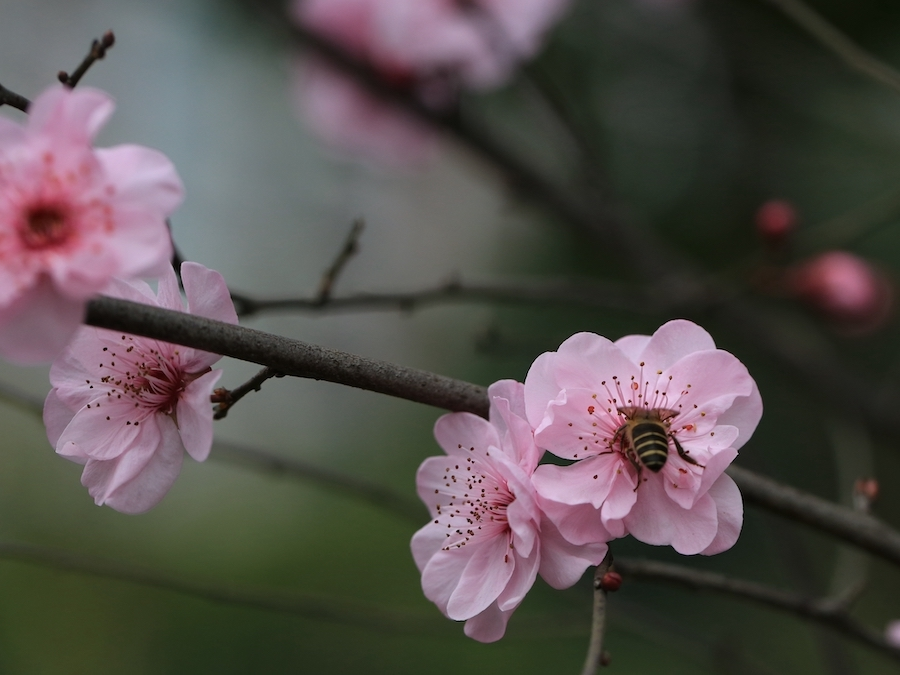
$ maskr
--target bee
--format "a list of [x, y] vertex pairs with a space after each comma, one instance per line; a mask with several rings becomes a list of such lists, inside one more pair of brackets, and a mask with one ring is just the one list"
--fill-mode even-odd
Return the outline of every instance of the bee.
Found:
[[670, 439], [681, 458], [693, 465], [704, 468], [685, 451], [669, 427], [669, 422], [678, 415], [678, 411], [667, 409], [647, 409], [639, 407], [623, 407], [616, 410], [626, 418], [626, 422], [615, 432], [612, 442], [621, 441], [621, 446], [628, 458], [638, 471], [638, 485], [640, 485], [640, 477], [643, 466], [656, 474], [663, 468], [668, 458], [669, 444]]

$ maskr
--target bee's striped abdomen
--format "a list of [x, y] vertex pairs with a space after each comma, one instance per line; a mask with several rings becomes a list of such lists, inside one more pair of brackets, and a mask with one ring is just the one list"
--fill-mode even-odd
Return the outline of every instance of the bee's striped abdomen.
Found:
[[666, 427], [658, 421], [641, 421], [634, 424], [631, 429], [631, 439], [634, 451], [643, 465], [648, 469], [654, 472], [659, 472], [665, 464], [668, 456], [668, 437]]

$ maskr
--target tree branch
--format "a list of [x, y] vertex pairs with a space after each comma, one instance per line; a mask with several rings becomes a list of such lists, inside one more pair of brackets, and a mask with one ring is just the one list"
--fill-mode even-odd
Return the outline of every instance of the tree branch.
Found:
[[753, 582], [736, 579], [717, 573], [695, 570], [687, 567], [647, 560], [617, 559], [615, 568], [626, 577], [676, 583], [698, 590], [712, 590], [749, 600], [817, 622], [894, 658], [900, 661], [900, 649], [889, 644], [880, 632], [874, 631], [849, 616], [846, 606], [842, 601], [831, 599], [813, 599], [794, 593], [777, 589]]
[[0, 85], [0, 106], [8, 105], [26, 113], [31, 103], [28, 99]]
[[247, 394], [253, 391], [260, 391], [262, 384], [267, 380], [273, 378], [282, 377], [284, 375], [268, 367], [265, 367], [244, 384], [239, 386], [232, 390], [221, 388], [215, 389], [213, 393], [213, 402], [217, 403], [214, 412], [214, 419], [219, 420], [225, 418], [233, 405]]
[[139, 335], [229, 356], [269, 367], [281, 374], [328, 381], [398, 397], [453, 411], [466, 410], [487, 416], [488, 404], [485, 388], [429, 372], [366, 358], [239, 326], [232, 325], [180, 312], [108, 297], [101, 296], [89, 301], [85, 323], [98, 327]]
[[107, 50], [111, 48], [115, 43], [115, 37], [112, 30], [107, 30], [99, 40], [93, 40], [90, 50], [81, 63], [71, 75], [68, 74], [64, 71], [59, 71], [58, 76], [59, 81], [70, 89], [75, 87], [88, 70], [96, 61], [104, 58]]
[[852, 69], [893, 90], [900, 94], [900, 72], [875, 57], [860, 47], [801, 0], [764, 0], [777, 8], [817, 41], [833, 53]]
[[591, 631], [588, 652], [580, 675], [595, 675], [604, 663], [604, 652], [603, 647], [606, 619], [606, 600], [607, 590], [604, 586], [603, 579], [609, 570], [613, 562], [612, 551], [608, 551], [607, 555], [595, 569], [593, 582], [594, 594]]

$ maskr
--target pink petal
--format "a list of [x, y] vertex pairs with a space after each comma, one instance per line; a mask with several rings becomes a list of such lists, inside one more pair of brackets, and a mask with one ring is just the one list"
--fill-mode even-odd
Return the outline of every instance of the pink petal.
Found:
[[763, 408], [760, 394], [755, 381], [749, 396], [736, 398], [729, 409], [719, 416], [717, 423], [723, 425], [730, 425], [739, 428], [739, 436], [733, 444], [734, 449], [740, 449], [747, 441], [755, 430], [761, 418]]
[[215, 370], [204, 375], [190, 383], [182, 393], [177, 403], [176, 416], [177, 424], [185, 450], [195, 461], [202, 462], [207, 458], [211, 449], [213, 438], [213, 414], [210, 397], [215, 386], [222, 374], [222, 370]]
[[599, 521], [596, 512], [590, 513], [583, 507], [570, 507], [571, 517], [590, 521], [595, 531], [594, 538], [583, 544], [575, 544], [569, 541], [549, 518], [545, 518], [541, 525], [540, 575], [552, 588], [563, 589], [572, 586], [580, 579], [588, 566], [599, 564], [608, 552], [607, 540], [613, 538], [602, 528], [595, 527]]
[[171, 265], [168, 265], [159, 277], [156, 296], [153, 303], [151, 303], [163, 308], [181, 312], [185, 312], [185, 307], [181, 295], [181, 291], [176, 273]]
[[526, 594], [532, 588], [537, 576], [540, 560], [539, 550], [535, 549], [534, 555], [524, 556], [517, 550], [512, 554], [516, 559], [513, 573], [505, 587], [498, 597], [496, 602], [499, 608], [504, 611], [512, 611], [523, 601]]
[[500, 440], [496, 430], [487, 420], [470, 413], [451, 413], [438, 418], [434, 428], [434, 435], [439, 444], [446, 453], [451, 456], [466, 455], [473, 451], [481, 453], [487, 452], [489, 447], [500, 448]]
[[498, 604], [495, 602], [482, 612], [466, 621], [464, 629], [465, 635], [482, 643], [489, 643], [497, 641], [503, 637], [509, 620], [514, 610], [504, 611], [499, 609]]
[[515, 556], [509, 555], [510, 551], [507, 536], [498, 536], [479, 544], [460, 575], [458, 585], [450, 597], [447, 607], [447, 614], [450, 619], [459, 620], [471, 618], [485, 609], [496, 600], [511, 578], [515, 567]]
[[704, 555], [713, 555], [729, 549], [734, 545], [742, 529], [743, 513], [743, 506], [740, 492], [733, 480], [728, 475], [722, 475], [713, 485], [707, 493], [714, 501], [716, 506], [718, 522], [718, 527], [716, 535], [712, 542], [700, 553]]
[[[608, 388], [615, 394], [613, 383], [613, 376], [621, 382], [628, 382], [631, 376], [640, 376], [640, 367], [632, 361], [612, 342], [606, 338], [590, 333], [578, 333], [563, 342], [558, 351], [558, 357], [554, 366], [555, 379], [564, 389], [583, 388], [598, 394], [605, 402]], [[621, 399], [618, 404], [623, 405]]]
[[704, 329], [690, 321], [680, 319], [668, 322], [659, 328], [651, 337], [639, 358], [656, 369], [665, 370], [681, 359], [695, 352], [715, 350], [716, 346], [711, 336]]
[[[59, 454], [66, 456], [72, 454], [81, 455], [100, 460], [109, 460], [137, 447], [156, 446], [158, 442], [158, 432], [152, 420], [139, 424], [135, 424], [140, 418], [130, 419], [133, 409], [129, 403], [119, 404], [111, 403], [104, 394], [76, 412], [72, 420], [60, 436], [56, 449]], [[68, 447], [71, 443], [75, 448]]]
[[75, 333], [83, 320], [86, 306], [84, 301], [71, 299], [58, 292], [46, 277], [42, 277], [36, 286], [21, 293], [14, 302], [0, 309], [0, 355], [8, 360], [22, 364], [30, 364], [53, 360], [62, 350]]
[[588, 503], [599, 509], [607, 497], [619, 472], [624, 467], [620, 453], [610, 453], [589, 458], [565, 467], [546, 464], [538, 467], [533, 476], [533, 481], [538, 494], [549, 500], [571, 505]]
[[596, 397], [591, 389], [572, 389], [566, 390], [555, 400], [549, 402], [542, 422], [535, 432], [535, 441], [539, 447], [545, 448], [555, 455], [569, 459], [581, 459], [610, 452], [610, 445], [620, 424], [620, 420], [615, 407], [607, 402], [606, 397]]
[[87, 87], [80, 87], [76, 90], [69, 89], [61, 85], [54, 85], [48, 89], [35, 99], [29, 109], [28, 135], [45, 134], [54, 138], [57, 143], [61, 142], [76, 145], [90, 144], [96, 134], [113, 113], [115, 105], [109, 95], [101, 91]]
[[516, 552], [519, 556], [526, 557], [530, 556], [535, 549], [538, 534], [537, 529], [540, 513], [534, 501], [518, 498], [507, 506], [507, 514], [508, 522], [514, 536], [514, 545]]
[[[441, 549], [445, 542], [446, 538], [446, 533], [438, 526], [434, 522], [430, 522], [414, 534], [411, 541], [411, 550], [418, 569], [422, 572], [431, 558]], [[450, 590], [445, 597], [449, 598]]]
[[542, 425], [548, 405], [559, 397], [563, 389], [558, 383], [555, 376], [555, 364], [557, 357], [556, 352], [545, 352], [537, 357], [529, 369], [526, 377], [524, 394], [525, 398], [526, 416], [531, 425], [536, 429]]
[[159, 424], [161, 433], [158, 445], [149, 451], [145, 448], [133, 449], [114, 460], [106, 461], [90, 460], [83, 473], [82, 484], [86, 486], [98, 505], [105, 504], [118, 511], [130, 514], [143, 513], [159, 503], [172, 486], [180, 471], [183, 458], [183, 452], [177, 430], [171, 420], [167, 419]]
[[221, 274], [194, 262], [184, 262], [181, 268], [182, 278], [188, 303], [188, 313], [232, 324], [238, 324], [238, 318], [229, 291]]
[[475, 554], [478, 547], [471, 546], [437, 551], [427, 562], [423, 568], [421, 582], [423, 591], [426, 597], [437, 605], [441, 612], [448, 616], [448, 605], [453, 593], [459, 584], [462, 574], [470, 560]]
[[671, 545], [679, 554], [690, 555], [699, 553], [711, 544], [716, 535], [718, 525], [715, 503], [709, 495], [703, 495], [691, 509], [683, 509], [672, 502], [665, 493], [660, 482], [648, 481], [638, 488], [639, 495], [636, 503], [624, 521], [626, 528], [636, 539], [652, 545]]
[[644, 335], [627, 335], [615, 341], [615, 345], [631, 360], [636, 363], [640, 362], [643, 353], [647, 345], [652, 337]]
[[[533, 471], [540, 459], [542, 453], [535, 444], [533, 432], [527, 420], [513, 412], [510, 406], [510, 399], [493, 394], [493, 384], [489, 394], [491, 402], [490, 413], [490, 422], [496, 428], [501, 440], [501, 446], [512, 460], [529, 473]], [[513, 381], [506, 381], [516, 385], [511, 395], [518, 396], [519, 400], [515, 402], [524, 412], [523, 385]]]
[[59, 398], [55, 389], [50, 391], [45, 400], [43, 411], [43, 419], [50, 445], [56, 448], [61, 435], [73, 418], [74, 414]]

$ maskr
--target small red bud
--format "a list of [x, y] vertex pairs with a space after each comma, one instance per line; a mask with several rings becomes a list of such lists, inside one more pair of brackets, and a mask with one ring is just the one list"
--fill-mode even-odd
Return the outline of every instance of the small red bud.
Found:
[[863, 497], [870, 502], [873, 502], [877, 500], [879, 492], [879, 484], [877, 480], [873, 478], [860, 478], [855, 481], [854, 489], [855, 493]]
[[796, 227], [798, 220], [796, 211], [789, 201], [783, 200], [769, 200], [760, 206], [755, 215], [755, 226], [760, 237], [769, 245], [777, 246], [783, 243]]
[[600, 588], [607, 592], [614, 592], [620, 589], [623, 582], [623, 578], [619, 573], [612, 571], [607, 571], [600, 580]]

